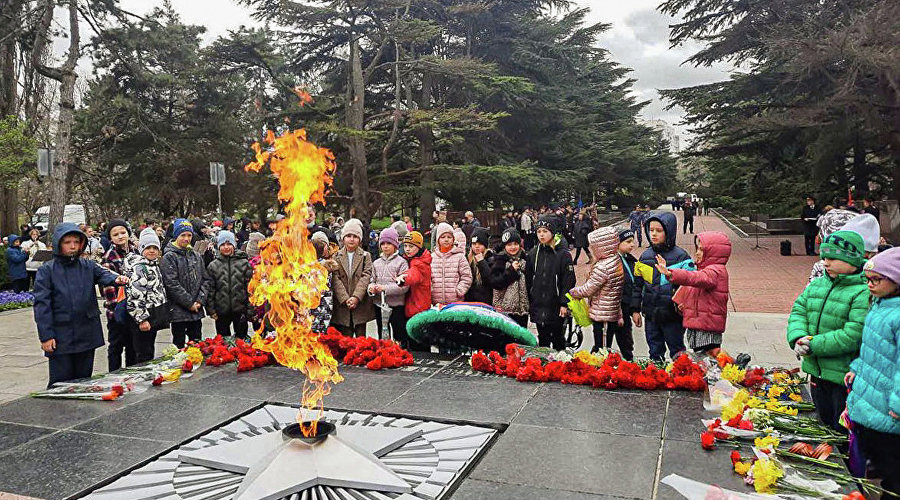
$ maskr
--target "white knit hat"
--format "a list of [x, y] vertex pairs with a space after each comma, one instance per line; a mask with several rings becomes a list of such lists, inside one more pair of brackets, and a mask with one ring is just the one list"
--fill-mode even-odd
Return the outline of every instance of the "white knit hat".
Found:
[[148, 227], [143, 230], [140, 234], [139, 239], [139, 243], [138, 247], [141, 254], [147, 247], [154, 246], [158, 249], [162, 248], [161, 247], [160, 241], [156, 231], [152, 228]]
[[357, 236], [361, 241], [363, 237], [363, 226], [360, 220], [355, 218], [353, 218], [346, 221], [343, 227], [341, 232], [342, 238], [352, 234]]
[[866, 252], [877, 252], [880, 240], [880, 225], [878, 221], [873, 215], [866, 213], [857, 216], [849, 220], [842, 228], [844, 230], [854, 231], [862, 236]]

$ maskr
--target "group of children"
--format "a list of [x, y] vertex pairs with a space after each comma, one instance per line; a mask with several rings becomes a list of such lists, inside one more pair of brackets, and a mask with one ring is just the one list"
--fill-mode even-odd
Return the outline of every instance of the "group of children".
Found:
[[644, 221], [644, 226], [650, 245], [637, 260], [632, 256], [636, 234], [633, 229], [616, 230], [610, 227], [597, 229], [588, 235], [590, 248], [595, 262], [585, 283], [569, 292], [576, 298], [588, 298], [589, 314], [593, 322], [594, 349], [611, 348], [615, 340], [624, 359], [633, 360], [633, 326], [644, 326], [651, 360], [663, 360], [667, 351], [672, 360], [685, 350], [685, 336], [689, 347], [698, 353], [720, 348], [726, 323], [728, 294], [728, 275], [726, 265], [731, 252], [731, 243], [724, 233], [712, 231], [698, 234], [695, 238], [696, 253], [693, 259], [681, 248], [676, 245], [677, 223], [675, 216], [669, 212], [649, 212]]
[[[332, 310], [328, 310], [326, 302], [313, 312], [314, 322], [320, 330], [330, 324], [346, 335], [364, 336], [367, 323], [374, 319], [379, 322], [379, 332], [384, 327], [375, 308], [390, 309], [387, 328], [395, 340], [405, 347], [416, 350], [427, 349], [407, 337], [405, 324], [410, 317], [429, 308], [464, 301], [488, 303], [526, 328], [530, 318], [537, 326], [540, 344], [560, 349], [564, 348], [563, 325], [568, 312], [566, 294], [575, 284], [574, 266], [568, 250], [559, 244], [559, 237], [552, 232], [548, 221], [542, 220], [537, 223], [538, 244], [527, 255], [522, 248], [522, 238], [515, 228], [506, 228], [496, 249], [490, 249], [488, 229], [475, 227], [468, 245], [462, 231], [442, 222], [434, 226], [435, 244], [431, 251], [425, 248], [422, 233], [409, 230], [401, 242], [397, 231], [392, 228], [383, 229], [378, 238], [380, 256], [373, 261], [368, 253], [360, 248], [362, 225], [357, 219], [349, 219], [341, 230], [342, 248], [332, 255], [327, 244], [315, 245], [319, 258], [331, 272], [331, 282]], [[326, 315], [331, 317], [329, 322], [321, 320]], [[314, 234], [313, 241], [322, 237]]]
[[892, 248], [876, 254], [879, 237], [877, 224], [872, 228], [869, 214], [854, 216], [825, 237], [820, 247], [821, 262], [816, 265], [822, 276], [814, 277], [793, 305], [787, 329], [787, 341], [802, 361], [802, 368], [811, 378], [811, 393], [820, 421], [840, 432], [847, 432], [841, 417], [846, 414], [859, 444], [859, 449], [883, 478], [882, 487], [900, 497], [900, 333], [900, 248]]
[[111, 220], [106, 228], [111, 244], [100, 263], [81, 257], [88, 242], [88, 236], [74, 224], [64, 223], [57, 226], [52, 239], [53, 259], [37, 269], [34, 290], [34, 315], [42, 348], [49, 359], [49, 385], [63, 381], [89, 377], [93, 372], [94, 349], [104, 345], [95, 287], [102, 286], [107, 319], [109, 371], [120, 369], [124, 352], [126, 367], [154, 359], [157, 331], [171, 327], [174, 344], [181, 349], [188, 339], [198, 341], [201, 337], [201, 321], [205, 314], [213, 318], [218, 334], [231, 335], [232, 328], [237, 337], [248, 338], [248, 321], [254, 320], [248, 300], [247, 286], [252, 276], [252, 268], [247, 254], [238, 250], [234, 234], [224, 230], [217, 233], [216, 256], [207, 266], [199, 254], [193, 250], [194, 226], [185, 219], [175, 219], [172, 238], [163, 249], [157, 233], [153, 228], [145, 228], [137, 238], [133, 238], [130, 227], [124, 220]]

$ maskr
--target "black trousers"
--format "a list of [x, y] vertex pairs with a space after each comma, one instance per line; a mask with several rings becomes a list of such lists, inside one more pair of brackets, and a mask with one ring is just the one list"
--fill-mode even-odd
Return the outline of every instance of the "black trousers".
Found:
[[870, 461], [882, 479], [881, 487], [893, 494], [884, 494], [881, 498], [900, 498], [900, 434], [888, 434], [871, 429], [856, 423], [853, 428], [863, 453]]
[[227, 314], [218, 313], [215, 322], [216, 333], [224, 337], [232, 335], [231, 328], [233, 326], [235, 337], [245, 340], [249, 338], [248, 333], [248, 321], [245, 315], [237, 313]]
[[547, 323], [536, 323], [538, 334], [539, 347], [548, 347], [552, 346], [554, 350], [563, 350], [566, 346], [565, 338], [563, 332], [564, 323], [562, 318], [557, 319], [559, 320]]
[[587, 247], [576, 247], [576, 254], [574, 259], [574, 263], [577, 265], [582, 251], [583, 249], [588, 259], [590, 264], [590, 255], [589, 251]]
[[202, 325], [201, 320], [193, 320], [195, 321], [179, 322], [175, 322], [171, 323], [171, 328], [173, 339], [173, 344], [180, 349], [184, 347], [187, 339], [197, 342], [201, 340], [202, 336]]
[[847, 389], [842, 384], [838, 384], [822, 379], [815, 377], [811, 377], [810, 388], [811, 395], [819, 418], [825, 425], [840, 433], [847, 434], [848, 430], [839, 423], [840, 416], [846, 407], [847, 396]]
[[507, 314], [512, 319], [518, 324], [524, 328], [528, 327], [528, 314], [521, 315], [513, 314]]
[[[126, 347], [126, 366], [144, 363], [155, 358], [155, 345], [157, 334], [157, 330], [141, 331], [138, 323], [132, 322], [128, 329], [129, 333], [130, 345]], [[129, 347], [133, 354], [129, 360]]]
[[683, 224], [683, 232], [685, 235], [688, 231], [688, 226], [690, 226], [690, 233], [694, 234], [694, 222], [693, 217], [689, 218], [685, 218]]
[[804, 242], [806, 255], [811, 256], [816, 255], [815, 248], [815, 241], [816, 235], [814, 232], [813, 234], [805, 233], [804, 236]]
[[11, 280], [12, 287], [13, 292], [24, 292], [28, 291], [29, 287], [29, 279], [27, 276], [23, 278]]
[[345, 336], [358, 337], [362, 337], [366, 336], [367, 323], [360, 323], [353, 326], [341, 325], [332, 323], [331, 327], [332, 325]]
[[62, 382], [91, 377], [93, 371], [94, 357], [94, 349], [77, 353], [61, 354], [54, 354], [48, 358], [49, 364], [49, 377], [48, 388], [58, 382]]
[[28, 290], [32, 290], [34, 287], [34, 285], [36, 278], [37, 271], [29, 271], [31, 270], [27, 271], [29, 283], [28, 281]]
[[124, 351], [126, 361], [126, 367], [135, 364], [134, 357], [134, 349], [129, 329], [129, 325], [120, 323], [112, 319], [108, 319], [107, 328], [108, 350], [107, 349], [108, 369], [110, 372], [118, 370], [122, 367], [122, 355]]
[[[629, 313], [624, 316], [624, 323], [621, 327], [615, 322], [593, 322], [594, 348], [591, 350], [595, 351], [604, 346], [608, 349], [612, 348], [614, 339], [624, 360], [633, 361], [634, 342], [632, 328], [632, 321]], [[606, 329], [605, 343], [604, 340], [604, 325]]]

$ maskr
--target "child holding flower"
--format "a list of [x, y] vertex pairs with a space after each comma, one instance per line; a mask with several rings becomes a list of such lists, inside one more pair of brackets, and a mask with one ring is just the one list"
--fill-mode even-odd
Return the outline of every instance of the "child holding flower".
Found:
[[892, 248], [872, 258], [864, 267], [869, 290], [874, 300], [865, 320], [859, 357], [851, 363], [845, 382], [851, 390], [847, 403], [850, 418], [854, 423], [853, 429], [858, 438], [862, 451], [883, 477], [882, 487], [900, 497], [900, 248]]
[[838, 420], [846, 405], [847, 395], [843, 380], [850, 369], [850, 363], [859, 355], [863, 325], [869, 306], [869, 294], [862, 268], [865, 261], [863, 239], [857, 232], [841, 230], [830, 234], [820, 247], [827, 275], [814, 279], [795, 301], [788, 321], [787, 342], [803, 360], [801, 369], [811, 376], [811, 395], [821, 421], [838, 432], [847, 432]]

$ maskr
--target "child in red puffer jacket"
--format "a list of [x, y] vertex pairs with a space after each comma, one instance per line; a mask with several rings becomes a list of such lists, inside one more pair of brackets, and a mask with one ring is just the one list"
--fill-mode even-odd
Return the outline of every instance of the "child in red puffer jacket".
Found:
[[722, 347], [722, 337], [726, 324], [729, 290], [729, 279], [726, 265], [731, 253], [731, 242], [725, 234], [717, 231], [698, 233], [695, 239], [696, 251], [694, 259], [697, 266], [697, 272], [683, 269], [667, 269], [665, 261], [657, 256], [657, 270], [674, 284], [685, 287], [673, 298], [682, 313], [688, 347], [697, 352], [703, 352]]

